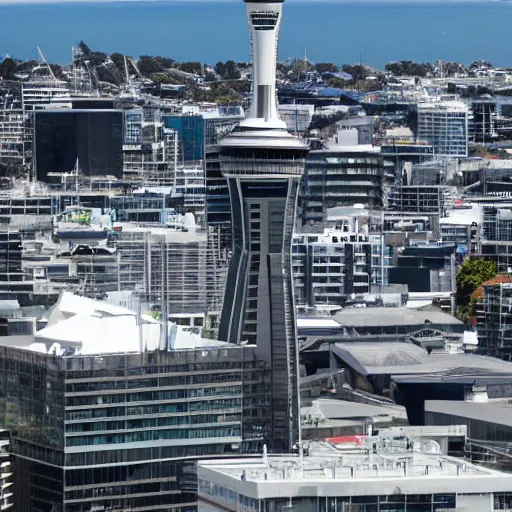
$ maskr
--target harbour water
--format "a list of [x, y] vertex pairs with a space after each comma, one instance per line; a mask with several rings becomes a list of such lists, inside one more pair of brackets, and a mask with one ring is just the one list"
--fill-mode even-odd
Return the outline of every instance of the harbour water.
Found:
[[[381, 66], [390, 60], [405, 59], [417, 61], [452, 60], [468, 63], [475, 59], [484, 58], [499, 66], [512, 65], [509, 36], [512, 19], [512, 2], [463, 2], [453, 1], [424, 3], [413, 0], [398, 3], [378, 2], [296, 1], [290, 0], [287, 5], [280, 43], [280, 59], [304, 57], [304, 45], [311, 61], [332, 61], [338, 63], [358, 62], [361, 49], [365, 63]], [[86, 3], [77, 2], [24, 5], [0, 4], [0, 52], [24, 59], [36, 58], [36, 44], [41, 47], [49, 61], [67, 63], [71, 56], [71, 46], [83, 39], [91, 48], [111, 52], [117, 51], [135, 56], [142, 54], [161, 55], [176, 59], [214, 63], [220, 60], [248, 60], [249, 45], [242, 1], [219, 2], [212, 0], [207, 2], [182, 0], [177, 2], [155, 2], [149, 1]]]

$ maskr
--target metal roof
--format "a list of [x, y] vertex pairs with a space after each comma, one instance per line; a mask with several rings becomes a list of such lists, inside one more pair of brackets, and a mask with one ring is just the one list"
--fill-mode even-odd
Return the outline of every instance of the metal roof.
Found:
[[512, 405], [507, 401], [490, 401], [485, 403], [465, 401], [441, 401], [429, 400], [425, 402], [425, 412], [438, 413], [469, 419], [512, 427]]
[[439, 310], [417, 311], [404, 308], [395, 308], [377, 307], [375, 308], [346, 308], [336, 314], [334, 318], [337, 322], [346, 327], [367, 327], [390, 326], [399, 326], [420, 325], [429, 323], [438, 325], [443, 324], [460, 326], [464, 323], [454, 317]]
[[378, 343], [353, 343], [336, 343], [331, 346], [331, 350], [348, 366], [361, 375], [387, 375], [430, 374], [448, 372], [452, 375], [456, 374], [463, 376], [478, 374], [483, 371], [493, 373], [512, 373], [512, 363], [489, 357], [460, 353], [455, 354], [441, 353], [433, 353], [429, 355], [427, 351], [420, 347], [411, 343], [390, 342]]

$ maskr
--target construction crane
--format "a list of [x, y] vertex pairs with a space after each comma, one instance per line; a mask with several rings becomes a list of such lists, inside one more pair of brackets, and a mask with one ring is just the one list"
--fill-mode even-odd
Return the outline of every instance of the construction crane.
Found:
[[129, 59], [128, 59], [131, 64], [135, 70], [136, 73], [140, 79], [144, 82], [148, 83], [152, 83], [153, 82], [149, 79], [143, 76], [138, 67], [135, 61], [131, 56]]
[[37, 51], [42, 62], [47, 68], [53, 80], [57, 81], [57, 79], [54, 74], [49, 64], [43, 54], [42, 51], [38, 45], [37, 47]]

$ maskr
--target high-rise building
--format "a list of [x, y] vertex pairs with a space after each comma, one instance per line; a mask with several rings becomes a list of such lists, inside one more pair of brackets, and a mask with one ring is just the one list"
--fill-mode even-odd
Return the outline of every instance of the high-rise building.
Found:
[[49, 109], [35, 112], [33, 151], [35, 159], [35, 172], [38, 180], [46, 183], [54, 181], [60, 182], [62, 174], [71, 173], [78, 167], [80, 176], [112, 176], [116, 178], [122, 178], [122, 146], [123, 122], [122, 112], [118, 110], [104, 110]]
[[283, 0], [245, 0], [252, 42], [253, 60], [253, 77], [252, 106], [245, 120], [220, 142], [221, 166], [228, 183], [232, 211], [233, 247], [218, 338], [237, 344], [246, 340], [257, 345], [258, 356], [272, 365], [271, 390], [271, 429], [269, 440], [272, 450], [290, 450], [299, 437], [298, 384], [298, 356], [291, 258], [291, 247], [299, 183], [304, 169], [307, 146], [286, 131], [286, 123], [279, 119], [276, 98], [276, 63], [278, 36], [281, 21]]
[[[261, 450], [267, 417], [267, 366], [254, 356], [255, 347], [231, 345], [204, 339], [173, 326], [165, 337], [159, 323], [144, 314], [139, 317], [126, 309], [64, 293], [53, 311], [48, 326], [33, 336], [4, 337], [0, 346], [0, 363], [5, 370], [0, 389], [0, 424], [11, 429], [14, 486], [7, 491], [7, 476], [0, 471], [0, 511], [8, 497], [7, 492], [14, 494], [14, 510], [21, 512], [163, 511], [195, 512], [196, 508], [196, 460], [201, 458]], [[0, 462], [5, 471], [5, 434], [0, 434]]]
[[419, 140], [426, 141], [433, 146], [435, 155], [451, 157], [468, 157], [468, 147], [470, 116], [470, 110], [464, 103], [453, 101], [452, 102], [422, 103], [418, 104], [418, 116], [417, 137]]
[[307, 159], [305, 173], [302, 182], [299, 200], [299, 215], [303, 224], [320, 224], [325, 221], [328, 208], [344, 206], [349, 207], [360, 204], [372, 209], [382, 208], [383, 199], [384, 161], [377, 149], [371, 146], [339, 146], [335, 145], [328, 149], [311, 151]]

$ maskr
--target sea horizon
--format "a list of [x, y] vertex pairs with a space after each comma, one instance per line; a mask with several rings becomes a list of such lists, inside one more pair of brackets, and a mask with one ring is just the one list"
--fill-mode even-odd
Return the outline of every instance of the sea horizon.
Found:
[[[507, 37], [512, 16], [510, 0], [423, 0], [416, 2], [396, 0], [286, 0], [280, 42], [280, 60], [304, 57], [304, 46], [312, 62], [356, 63], [362, 50], [364, 62], [378, 67], [395, 60], [429, 61], [440, 60], [467, 63], [483, 58], [498, 66], [512, 66], [512, 56], [509, 52]], [[0, 53], [23, 59], [37, 59], [36, 45], [40, 47], [49, 61], [64, 64], [71, 61], [71, 47], [83, 39], [92, 49], [109, 53], [120, 52], [137, 58], [141, 55], [160, 55], [180, 61], [196, 61], [213, 64], [220, 60], [248, 61], [250, 57], [244, 6], [242, 0], [19, 0], [0, 0]]]

